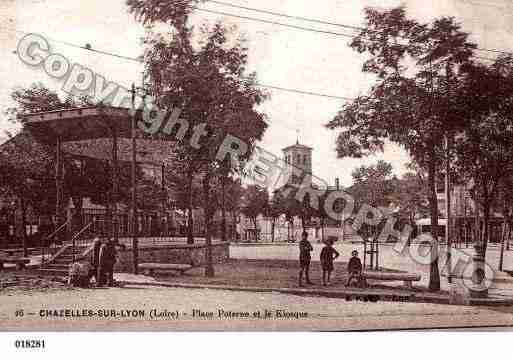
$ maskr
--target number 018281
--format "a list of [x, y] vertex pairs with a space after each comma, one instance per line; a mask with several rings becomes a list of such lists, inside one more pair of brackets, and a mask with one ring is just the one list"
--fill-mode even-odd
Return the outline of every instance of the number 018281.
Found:
[[15, 340], [14, 344], [17, 349], [44, 349], [45, 347], [45, 341], [43, 340], [38, 340], [26, 339], [24, 340]]

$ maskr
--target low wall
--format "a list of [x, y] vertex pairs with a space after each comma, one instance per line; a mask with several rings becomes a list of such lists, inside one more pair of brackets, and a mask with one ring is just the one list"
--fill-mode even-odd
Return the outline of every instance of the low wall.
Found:
[[[140, 246], [138, 249], [139, 263], [149, 262], [154, 263], [163, 263], [190, 264], [194, 266], [203, 266], [205, 262], [206, 245], [202, 242], [197, 244], [157, 244]], [[115, 272], [133, 272], [133, 258], [131, 248], [129, 246], [124, 250], [118, 250], [118, 260], [115, 267]], [[220, 263], [229, 259], [229, 242], [218, 242], [212, 244], [212, 251], [213, 263]]]

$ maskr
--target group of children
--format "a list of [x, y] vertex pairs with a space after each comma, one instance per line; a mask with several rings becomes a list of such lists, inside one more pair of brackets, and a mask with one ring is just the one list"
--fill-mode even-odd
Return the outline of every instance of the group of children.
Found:
[[[334, 268], [334, 260], [340, 256], [337, 250], [333, 246], [334, 241], [330, 239], [325, 241], [325, 246], [321, 249], [320, 258], [322, 270], [322, 284], [325, 286], [330, 284], [330, 280], [331, 274]], [[307, 232], [303, 232], [301, 241], [299, 243], [300, 254], [299, 257], [300, 266], [299, 279], [299, 287], [303, 286], [302, 278], [304, 274], [307, 284], [314, 284], [310, 281], [309, 274], [309, 270], [311, 258], [311, 253], [314, 249], [309, 241]], [[350, 285], [353, 280], [359, 281], [361, 276], [362, 269], [362, 265], [356, 250], [352, 250], [352, 256], [348, 263], [348, 270], [349, 276], [346, 285]]]

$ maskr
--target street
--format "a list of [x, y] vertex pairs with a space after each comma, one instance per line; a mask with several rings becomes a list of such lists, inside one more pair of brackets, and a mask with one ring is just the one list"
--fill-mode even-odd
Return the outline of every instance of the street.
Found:
[[[250, 331], [277, 330], [309, 331], [314, 330], [369, 330], [491, 326], [513, 327], [513, 308], [468, 307], [418, 303], [384, 302], [372, 303], [368, 302], [267, 293], [258, 293], [202, 289], [190, 289], [133, 286], [122, 288], [70, 290], [61, 290], [49, 292], [31, 291], [1, 295], [0, 330], [82, 330], [86, 331], [135, 330], [246, 330]], [[260, 317], [254, 318], [255, 312], [260, 312]], [[249, 313], [249, 318], [244, 317], [243, 313]], [[264, 319], [266, 311], [271, 315]], [[21, 309], [24, 316], [18, 317]], [[212, 315], [201, 315], [201, 313], [212, 313]]]

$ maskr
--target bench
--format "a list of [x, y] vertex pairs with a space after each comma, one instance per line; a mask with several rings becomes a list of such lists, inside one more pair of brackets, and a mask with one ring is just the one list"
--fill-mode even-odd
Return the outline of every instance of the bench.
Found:
[[[5, 256], [9, 257], [14, 256], [22, 256], [23, 254], [23, 249], [19, 248], [15, 248], [13, 249], [1, 249], [0, 252], [0, 256]], [[27, 251], [29, 255], [31, 254], [29, 249], [27, 249]]]
[[149, 275], [152, 276], [156, 270], [161, 271], [171, 271], [178, 272], [182, 275], [187, 271], [193, 268], [193, 266], [188, 264], [179, 264], [159, 263], [139, 263], [138, 268], [144, 271]]
[[384, 272], [383, 272], [366, 271], [362, 273], [362, 277], [366, 280], [369, 279], [383, 281], [403, 281], [407, 288], [412, 288], [412, 282], [420, 281], [421, 277], [419, 274], [409, 273]]
[[4, 269], [4, 263], [11, 264], [15, 264], [17, 269], [19, 270], [25, 268], [26, 265], [30, 263], [30, 259], [25, 257], [18, 257], [4, 256], [0, 256], [0, 270]]

